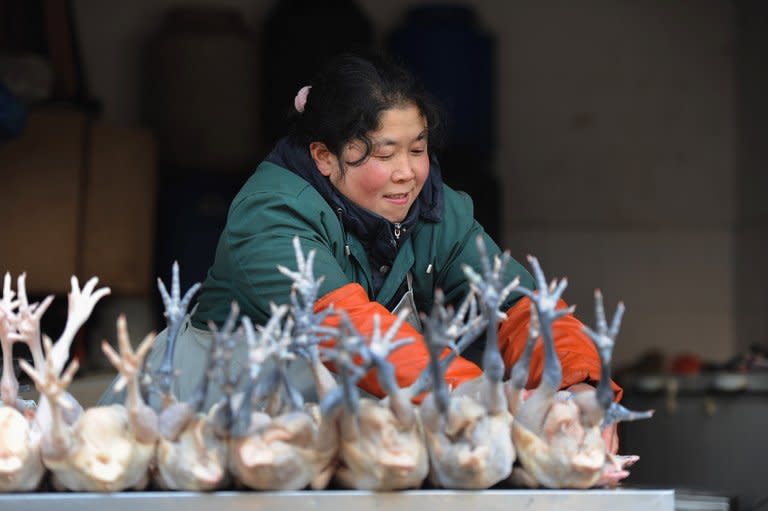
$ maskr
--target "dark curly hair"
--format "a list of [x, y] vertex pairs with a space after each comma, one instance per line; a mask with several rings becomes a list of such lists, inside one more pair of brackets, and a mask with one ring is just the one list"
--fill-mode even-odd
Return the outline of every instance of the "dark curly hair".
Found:
[[354, 166], [362, 164], [370, 156], [373, 146], [368, 134], [380, 128], [381, 114], [390, 109], [415, 104], [425, 118], [428, 131], [428, 144], [433, 149], [437, 148], [442, 138], [441, 134], [443, 126], [441, 110], [434, 99], [406, 69], [381, 54], [356, 54], [346, 53], [333, 58], [325, 64], [311, 82], [311, 87], [303, 113], [294, 112], [291, 134], [299, 144], [306, 146], [312, 142], [322, 142], [341, 162], [341, 153], [346, 144], [354, 140], [360, 140], [366, 148], [361, 158], [348, 164]]

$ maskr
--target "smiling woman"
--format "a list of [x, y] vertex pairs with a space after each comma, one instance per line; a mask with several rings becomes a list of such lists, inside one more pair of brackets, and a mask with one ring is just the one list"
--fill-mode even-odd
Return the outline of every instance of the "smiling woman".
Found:
[[[439, 289], [446, 305], [459, 305], [469, 291], [464, 266], [483, 272], [477, 239], [481, 238], [491, 259], [502, 252], [474, 218], [471, 198], [443, 183], [435, 152], [441, 128], [440, 116], [431, 99], [408, 72], [381, 56], [342, 55], [331, 60], [309, 84], [297, 92], [291, 133], [277, 144], [235, 197], [216, 251], [215, 261], [203, 284], [196, 309], [178, 339], [173, 360], [182, 373], [178, 381], [178, 398], [187, 399], [203, 371], [209, 342], [207, 323], [222, 324], [230, 312], [230, 303], [238, 302], [241, 313], [260, 325], [268, 322], [272, 305], [290, 302], [291, 284], [276, 268], [294, 259], [293, 238], [298, 237], [303, 252], [314, 251], [314, 274], [322, 278], [315, 310], [344, 310], [352, 325], [365, 337], [397, 325], [395, 338], [411, 337], [415, 341], [388, 355], [398, 386], [411, 385], [430, 360], [419, 328], [417, 313], [431, 310]], [[555, 348], [564, 360], [562, 387], [600, 380], [600, 362], [590, 340], [581, 332], [582, 324], [572, 317], [555, 328]], [[498, 341], [507, 374], [526, 344], [531, 301], [513, 290], [499, 307], [507, 316], [499, 331]], [[457, 357], [448, 367], [444, 377], [451, 388], [480, 376], [479, 356]], [[537, 284], [518, 262], [510, 260], [502, 278], [507, 283], [519, 276], [521, 285], [532, 290]], [[378, 397], [384, 394], [374, 370], [360, 379], [358, 385]], [[532, 356], [531, 386], [540, 379], [543, 353], [538, 347]], [[159, 334], [149, 365], [156, 368], [165, 348], [165, 334]], [[396, 312], [406, 304], [412, 309], [411, 324], [397, 322]], [[244, 345], [232, 358], [236, 366], [248, 361]], [[221, 392], [212, 386], [207, 398], [213, 403]], [[339, 316], [331, 315], [325, 320], [335, 325]], [[470, 346], [469, 354], [482, 352]]]
[[365, 157], [365, 147], [360, 141], [352, 141], [343, 149], [341, 157], [337, 157], [321, 142], [313, 142], [309, 145], [310, 153], [321, 174], [329, 178], [332, 185], [342, 194], [354, 203], [375, 213], [392, 222], [402, 222], [421, 191], [429, 173], [429, 159], [427, 151], [426, 120], [416, 105], [411, 103], [382, 112], [380, 127], [369, 136], [373, 141], [371, 156]]

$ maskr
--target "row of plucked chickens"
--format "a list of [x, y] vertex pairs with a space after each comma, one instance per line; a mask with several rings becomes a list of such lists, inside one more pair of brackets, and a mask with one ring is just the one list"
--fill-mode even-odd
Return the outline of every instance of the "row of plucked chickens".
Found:
[[[174, 343], [197, 284], [182, 297], [176, 265], [170, 294], [158, 279], [168, 321], [168, 339], [162, 363], [157, 368], [147, 369], [144, 362], [155, 338], [150, 333], [134, 352], [123, 316], [117, 322], [119, 354], [105, 341], [101, 348], [120, 374], [117, 387], [125, 389], [125, 404], [83, 409], [66, 389], [78, 368], [76, 360], [65, 367], [72, 339], [108, 288], [97, 289], [95, 277], [81, 289], [73, 277], [66, 328], [56, 343], [40, 334], [40, 320], [52, 298], [31, 305], [26, 297], [24, 275], [18, 278], [17, 294], [11, 290], [11, 277], [6, 274], [0, 308], [0, 338], [3, 350], [2, 399], [0, 410], [0, 491], [30, 491], [39, 487], [45, 473], [50, 471], [53, 488], [77, 491], [115, 491], [153, 487], [182, 490], [209, 490], [226, 487], [245, 487], [262, 490], [323, 489], [333, 480], [337, 486], [370, 490], [394, 490], [420, 487], [426, 482], [434, 487], [480, 489], [506, 482], [531, 486], [582, 488], [618, 482], [636, 457], [619, 457], [608, 452], [600, 431], [615, 421], [649, 417], [649, 412], [633, 413], [614, 403], [609, 383], [611, 354], [623, 311], [621, 303], [608, 327], [600, 294], [596, 291], [597, 331], [586, 329], [599, 351], [603, 374], [596, 390], [573, 394], [559, 390], [563, 372], [553, 346], [552, 325], [571, 310], [556, 308], [567, 281], [547, 283], [536, 258], [529, 258], [539, 289], [535, 292], [502, 280], [509, 255], [489, 261], [479, 238], [484, 274], [465, 268], [472, 290], [457, 311], [445, 307], [438, 291], [432, 313], [425, 317], [425, 339], [432, 359], [428, 368], [410, 388], [399, 388], [387, 355], [412, 339], [394, 339], [407, 314], [403, 313], [387, 331], [381, 331], [377, 317], [371, 338], [362, 337], [341, 310], [338, 329], [323, 323], [333, 311], [314, 312], [320, 281], [313, 276], [313, 252], [305, 257], [296, 238], [297, 272], [280, 266], [279, 270], [293, 281], [290, 305], [273, 306], [271, 320], [255, 328], [233, 303], [230, 318], [219, 328], [211, 324], [212, 340], [207, 367], [193, 396], [186, 403], [174, 399], [173, 380], [184, 369], [172, 367]], [[527, 347], [506, 382], [496, 340], [501, 304], [514, 288], [533, 300]], [[442, 376], [454, 356], [484, 331], [483, 377], [450, 390]], [[28, 343], [34, 364], [21, 363], [41, 394], [36, 409], [18, 398], [18, 386], [11, 364], [13, 342]], [[311, 367], [320, 403], [305, 403], [289, 376], [288, 365], [299, 356]], [[525, 392], [532, 349], [539, 338], [544, 343], [545, 367], [539, 387]], [[356, 382], [373, 368], [388, 397], [382, 400], [359, 397]], [[247, 341], [249, 358], [246, 370], [237, 374], [232, 363], [234, 347]], [[220, 386], [224, 397], [207, 411], [202, 407], [211, 384]], [[336, 367], [336, 379], [322, 363], [330, 359]], [[338, 339], [333, 347], [326, 347], [328, 338]], [[417, 395], [424, 397], [420, 405], [412, 404]]]

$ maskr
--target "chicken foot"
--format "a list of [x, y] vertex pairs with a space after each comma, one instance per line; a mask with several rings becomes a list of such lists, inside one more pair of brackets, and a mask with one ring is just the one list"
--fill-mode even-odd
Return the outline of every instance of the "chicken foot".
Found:
[[167, 320], [167, 336], [165, 350], [159, 367], [154, 370], [152, 377], [155, 386], [162, 399], [158, 411], [164, 409], [175, 401], [172, 394], [173, 381], [177, 375], [174, 370], [173, 357], [178, 336], [192, 298], [199, 288], [201, 283], [196, 283], [187, 290], [183, 297], [181, 296], [179, 270], [178, 262], [174, 261], [172, 268], [172, 286], [170, 295], [161, 278], [157, 279], [158, 287], [161, 294], [165, 309], [164, 314]]
[[[6, 274], [3, 289], [3, 294], [0, 300], [0, 343], [2, 347], [3, 365], [0, 381], [0, 395], [5, 406], [0, 407], [0, 492], [21, 491], [31, 491], [37, 488], [45, 472], [40, 453], [40, 433], [32, 429], [24, 401], [18, 397], [19, 386], [14, 371], [12, 361], [13, 344], [20, 318], [13, 312], [21, 300], [13, 300], [14, 294], [10, 288], [10, 275]], [[49, 301], [36, 309], [41, 316]]]

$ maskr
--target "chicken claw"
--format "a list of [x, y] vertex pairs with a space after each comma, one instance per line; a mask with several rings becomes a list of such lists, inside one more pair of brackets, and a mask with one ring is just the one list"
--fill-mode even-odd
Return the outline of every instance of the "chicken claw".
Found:
[[155, 336], [154, 332], [148, 334], [140, 344], [135, 353], [132, 348], [128, 332], [126, 319], [124, 315], [120, 315], [117, 322], [119, 355], [106, 340], [102, 342], [102, 351], [112, 364], [119, 372], [120, 376], [116, 382], [114, 388], [116, 392], [121, 392], [130, 380], [137, 377], [143, 366], [144, 360], [153, 345], [155, 340]]

